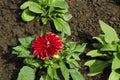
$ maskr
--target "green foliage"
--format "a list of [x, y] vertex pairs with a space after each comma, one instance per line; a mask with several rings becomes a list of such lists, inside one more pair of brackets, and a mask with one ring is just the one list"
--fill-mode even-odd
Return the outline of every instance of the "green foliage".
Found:
[[117, 71], [113, 70], [110, 75], [108, 80], [120, 80], [120, 71]]
[[17, 80], [25, 80], [30, 79], [28, 80], [33, 80], [35, 79], [35, 75], [36, 71], [41, 73], [40, 76], [40, 80], [70, 80], [70, 76], [72, 79], [73, 80], [78, 80], [76, 79], [83, 80], [84, 80], [83, 76], [80, 73], [78, 69], [80, 68], [80, 66], [78, 62], [77, 61], [81, 59], [79, 57], [81, 52], [83, 52], [86, 46], [86, 43], [81, 44], [83, 45], [78, 44], [78, 46], [76, 42], [74, 42], [65, 40], [63, 41], [64, 45], [65, 48], [59, 53], [61, 54], [57, 54], [50, 58], [48, 58], [44, 60], [39, 59], [32, 54], [34, 52], [32, 51], [30, 46], [32, 42], [35, 38], [35, 36], [29, 36], [25, 38], [19, 38], [20, 45], [19, 45], [15, 47], [13, 47], [13, 54], [15, 54], [19, 57], [22, 57], [23, 59], [23, 61], [25, 65], [20, 71], [18, 76]]
[[74, 80], [85, 80], [81, 74], [76, 70], [74, 69], [70, 69], [69, 71], [71, 75], [71, 76], [73, 79]]
[[[65, 33], [69, 35], [71, 35], [71, 31], [68, 23], [63, 20], [64, 19], [58, 18], [54, 18], [53, 21], [56, 28], [56, 30], [60, 31], [61, 32]], [[61, 26], [62, 26], [62, 27], [61, 28]]]
[[24, 10], [21, 16], [24, 22], [25, 21], [30, 21], [34, 19], [35, 18], [35, 14], [34, 14], [27, 9], [25, 10]]
[[120, 53], [115, 53], [117, 52], [113, 53], [114, 56], [112, 62], [112, 69], [115, 70], [120, 69], [120, 64], [118, 64], [120, 61]]
[[87, 66], [89, 66], [90, 70], [89, 74], [90, 76], [94, 76], [99, 74], [103, 72], [104, 69], [108, 67], [109, 68], [110, 66], [111, 70], [111, 73], [109, 77], [109, 80], [119, 80], [120, 78], [120, 76], [117, 75], [120, 75], [120, 73], [115, 71], [120, 69], [120, 63], [119, 65], [120, 59], [120, 51], [119, 47], [120, 45], [120, 41], [117, 34], [113, 28], [101, 21], [100, 22], [100, 26], [102, 30], [105, 33], [98, 36], [92, 38], [96, 39], [98, 42], [99, 43], [94, 43], [93, 46], [95, 49], [96, 50], [92, 50], [87, 53], [87, 55], [92, 57], [92, 60], [87, 61], [85, 64]]
[[49, 75], [49, 80], [70, 80], [70, 76], [73, 76], [71, 77], [72, 79], [73, 80], [78, 80], [76, 79], [83, 80], [85, 79], [83, 77], [78, 70], [80, 67], [80, 66], [77, 61], [77, 60], [81, 60], [80, 59], [79, 57], [81, 52], [83, 52], [86, 46], [86, 43], [84, 43], [81, 45], [77, 45], [76, 42], [72, 42], [65, 40], [64, 43], [65, 49], [61, 51], [61, 53], [62, 54], [56, 55], [60, 57], [57, 59], [52, 58], [54, 59], [46, 59], [45, 61], [46, 65], [45, 65], [47, 68], [46, 79]]
[[51, 80], [55, 79], [54, 78], [55, 73], [55, 69], [53, 67], [49, 66], [47, 70], [47, 75], [48, 73], [49, 78], [51, 78]]
[[30, 48], [31, 42], [35, 39], [35, 35], [31, 36], [29, 36], [25, 38], [20, 38], [18, 39], [21, 45], [25, 47], [26, 48]]
[[28, 36], [30, 37], [23, 38], [19, 38], [19, 41], [21, 45], [14, 47], [13, 46], [13, 50], [12, 53], [17, 55], [19, 57], [28, 57], [32, 55], [30, 55], [31, 51], [28, 49], [32, 46], [30, 46], [32, 41], [34, 40], [35, 36]]
[[25, 66], [20, 70], [17, 80], [34, 80], [35, 76], [36, 69], [41, 67], [41, 62], [38, 58], [37, 60], [33, 54], [32, 56], [31, 45], [32, 42], [35, 38], [35, 36], [29, 36], [25, 38], [20, 38], [18, 39], [20, 43], [21, 44], [15, 47], [13, 47], [12, 55], [13, 54], [17, 55], [17, 57], [22, 57], [24, 60], [24, 64], [27, 66]]
[[25, 63], [28, 67], [29, 66], [33, 68], [37, 68], [42, 67], [42, 64], [40, 60], [36, 59], [34, 59], [34, 55], [33, 57], [29, 57], [24, 59], [24, 65]]
[[18, 55], [18, 57], [28, 57], [30, 55], [30, 51], [29, 51], [23, 46], [22, 45], [12, 48], [15, 50], [11, 53]]
[[67, 21], [71, 19], [72, 18], [71, 14], [66, 13], [68, 12], [68, 5], [66, 1], [64, 0], [29, 0], [25, 2], [20, 6], [20, 9], [24, 10], [23, 11], [21, 15], [22, 19], [27, 22], [33, 20], [33, 19], [37, 19], [38, 21], [42, 21], [43, 24], [46, 24], [48, 20], [49, 21], [52, 21], [54, 23], [56, 30], [61, 31], [59, 32], [63, 32], [68, 35], [71, 35], [71, 31], [69, 25]]
[[101, 60], [90, 60], [86, 62], [85, 65], [90, 67], [90, 71], [88, 75], [90, 76], [94, 76], [98, 74], [102, 73], [102, 72], [104, 69], [105, 68], [110, 64], [106, 62]]
[[101, 28], [104, 33], [104, 36], [106, 43], [118, 42], [119, 40], [119, 39], [114, 29], [110, 26], [101, 21], [99, 21], [100, 25]]
[[39, 80], [46, 80], [46, 75], [42, 75]]
[[69, 71], [64, 62], [62, 61], [60, 61], [59, 66], [60, 64], [60, 69], [65, 80], [69, 80]]
[[107, 55], [105, 54], [100, 53], [98, 50], [92, 50], [88, 52], [87, 55], [93, 57], [105, 57]]
[[35, 72], [37, 71], [27, 66], [25, 66], [20, 70], [17, 80], [34, 80], [35, 78]]

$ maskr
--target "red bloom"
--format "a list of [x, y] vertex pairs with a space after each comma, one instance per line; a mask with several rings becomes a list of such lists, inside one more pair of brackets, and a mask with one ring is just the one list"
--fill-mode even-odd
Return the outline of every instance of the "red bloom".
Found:
[[42, 36], [37, 37], [35, 41], [32, 43], [32, 48], [33, 46], [34, 50], [33, 54], [36, 55], [38, 56], [36, 57], [40, 57], [38, 58], [43, 59], [51, 57], [55, 54], [57, 54], [62, 48], [63, 50], [63, 46], [61, 38], [57, 35], [53, 33], [49, 32], [49, 33]]

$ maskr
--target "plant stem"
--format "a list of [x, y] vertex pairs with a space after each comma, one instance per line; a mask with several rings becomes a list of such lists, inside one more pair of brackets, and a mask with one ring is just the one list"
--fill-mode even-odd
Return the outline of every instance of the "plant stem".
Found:
[[63, 31], [61, 34], [61, 38], [63, 39], [65, 35]]
[[43, 24], [41, 31], [41, 35], [47, 34], [46, 33], [46, 24]]

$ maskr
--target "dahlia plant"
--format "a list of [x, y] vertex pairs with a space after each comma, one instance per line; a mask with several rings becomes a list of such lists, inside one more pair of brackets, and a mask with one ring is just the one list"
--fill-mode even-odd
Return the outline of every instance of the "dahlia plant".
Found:
[[[65, 34], [70, 35], [71, 35], [71, 30], [67, 21], [72, 18], [71, 14], [68, 13], [68, 5], [66, 1], [64, 0], [29, 0], [25, 2], [19, 7], [23, 10], [23, 11], [21, 15], [22, 19], [27, 22], [32, 20], [35, 19], [42, 22], [42, 26], [43, 26], [41, 30], [41, 35], [37, 37], [38, 36], [29, 36], [25, 38], [19, 38], [20, 45], [13, 47], [13, 54], [17, 55], [17, 57], [19, 57], [23, 58], [24, 66], [21, 68], [17, 78], [17, 80], [38, 80], [39, 77], [39, 80], [80, 80], [84, 80], [83, 76], [81, 75], [79, 71], [80, 67], [78, 62], [79, 58], [81, 52], [83, 52], [86, 46], [86, 42], [81, 45], [71, 41], [66, 40], [64, 37]], [[57, 31], [61, 32], [61, 36], [58, 35], [51, 32], [46, 33], [46, 27], [47, 21], [53, 22], [55, 27]]]
[[35, 36], [31, 36], [24, 38], [19, 38], [20, 45], [15, 47], [13, 47], [13, 52], [11, 52], [19, 57], [23, 58], [24, 65], [21, 69], [18, 75], [18, 76], [17, 80], [36, 80], [36, 78], [40, 80], [75, 80], [84, 80], [83, 76], [81, 75], [79, 71], [80, 67], [78, 62], [80, 53], [83, 52], [86, 46], [86, 43], [81, 44], [83, 45], [78, 44], [75, 42], [69, 41], [64, 38], [62, 38], [58, 35], [51, 32], [46, 33], [37, 37], [34, 35]]

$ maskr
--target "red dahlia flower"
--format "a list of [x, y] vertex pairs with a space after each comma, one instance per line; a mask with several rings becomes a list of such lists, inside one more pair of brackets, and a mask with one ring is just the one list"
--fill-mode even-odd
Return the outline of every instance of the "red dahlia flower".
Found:
[[63, 49], [63, 46], [61, 38], [57, 35], [53, 33], [49, 32], [49, 33], [42, 36], [37, 37], [35, 41], [32, 43], [32, 48], [33, 46], [34, 50], [33, 54], [36, 55], [38, 56], [36, 57], [40, 57], [38, 58], [43, 59], [51, 57], [55, 54], [59, 53], [60, 50]]

